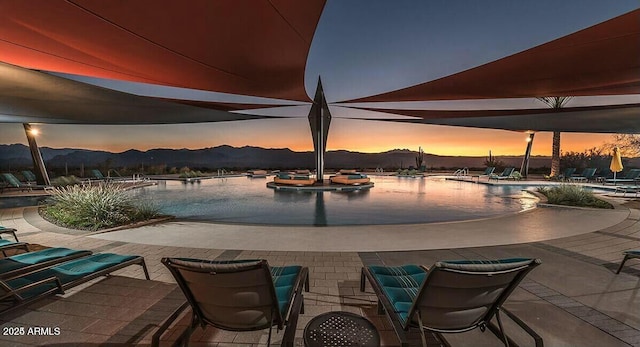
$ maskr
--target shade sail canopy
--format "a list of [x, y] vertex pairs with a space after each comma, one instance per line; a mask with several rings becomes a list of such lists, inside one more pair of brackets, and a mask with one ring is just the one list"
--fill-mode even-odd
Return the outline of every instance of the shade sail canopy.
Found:
[[458, 73], [432, 81], [410, 87], [373, 96], [350, 100], [354, 102], [375, 102], [448, 100], [558, 96], [640, 94], [640, 10], [635, 10], [623, 15], [547, 43], [501, 59]]
[[400, 122], [472, 127], [520, 131], [549, 131], [599, 133], [640, 133], [640, 104], [628, 104], [626, 105], [598, 106], [578, 107], [558, 109], [534, 109], [453, 111], [449, 110], [392, 110], [367, 108], [366, 110], [416, 117], [413, 119], [399, 119], [395, 118], [383, 119], [376, 117], [371, 120], [382, 120]]
[[127, 2], [123, 6], [121, 2], [80, 0], [42, 0], [38, 1], [5, 1], [0, 4], [0, 61], [27, 68], [96, 77], [164, 85], [219, 92], [303, 101], [310, 101], [304, 87], [305, 65], [311, 42], [326, 0], [258, 0], [222, 1], [194, 0], [189, 2], [140, 0]]
[[103, 88], [7, 64], [0, 63], [0, 122], [33, 122], [75, 124], [165, 124], [257, 119], [264, 117], [191, 106], [165, 101], [156, 98], [139, 96]]
[[[0, 1], [0, 62], [0, 103], [0, 122], [31, 122], [109, 124], [156, 124], [244, 120], [264, 117], [225, 111], [271, 107], [275, 105], [239, 104], [205, 100], [159, 98], [136, 96], [46, 74], [38, 71], [50, 71], [106, 79], [135, 82], [205, 91], [272, 98], [305, 102], [311, 101], [304, 87], [305, 67], [313, 37], [326, 0], [256, 0], [222, 1], [194, 0], [187, 4], [177, 1], [158, 2], [149, 0], [125, 2], [78, 0]], [[395, 91], [352, 101], [369, 102], [485, 99], [520, 97], [640, 94], [640, 9], [536, 47], [453, 75]], [[559, 111], [541, 109], [456, 111], [387, 109], [383, 111], [417, 118], [410, 120], [388, 119], [397, 121], [515, 130], [640, 133], [636, 104], [623, 106], [578, 108]]]

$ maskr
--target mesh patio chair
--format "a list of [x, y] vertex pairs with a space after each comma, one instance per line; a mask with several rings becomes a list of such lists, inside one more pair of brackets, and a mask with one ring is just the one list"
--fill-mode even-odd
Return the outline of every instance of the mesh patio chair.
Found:
[[[365, 277], [370, 282], [378, 298], [378, 312], [387, 314], [402, 346], [408, 346], [407, 335], [410, 328], [419, 328], [423, 345], [426, 346], [425, 331], [432, 332], [443, 342], [442, 333], [460, 333], [479, 328], [484, 332], [487, 327], [507, 346], [518, 346], [504, 331], [500, 311], [508, 316], [534, 339], [536, 346], [543, 346], [542, 338], [522, 321], [502, 306], [526, 274], [541, 263], [538, 259], [513, 258], [492, 261], [480, 260], [440, 261], [428, 269], [424, 266], [408, 265], [394, 267], [378, 266], [370, 266], [362, 268], [361, 283], [361, 291], [365, 291]], [[495, 317], [498, 323], [498, 328], [490, 321]]]
[[165, 320], [153, 337], [152, 346], [158, 346], [161, 336], [189, 305], [192, 310], [191, 322], [176, 342], [186, 346], [193, 331], [199, 324], [203, 329], [208, 325], [227, 331], [253, 331], [269, 328], [268, 346], [270, 345], [273, 325], [279, 330], [285, 329], [281, 346], [293, 346], [294, 338], [299, 314], [304, 312], [302, 291], [303, 285], [308, 292], [308, 268], [299, 266], [270, 267], [266, 260], [213, 261], [181, 258], [163, 258], [162, 263], [169, 269], [186, 297], [187, 301]]

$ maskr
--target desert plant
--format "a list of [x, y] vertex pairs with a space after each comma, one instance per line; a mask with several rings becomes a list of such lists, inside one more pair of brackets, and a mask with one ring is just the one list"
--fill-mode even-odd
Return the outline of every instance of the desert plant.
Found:
[[424, 170], [424, 152], [420, 146], [419, 149], [417, 156], [416, 154], [416, 156], [415, 160], [416, 164], [416, 168], [419, 170]]
[[610, 209], [614, 207], [608, 202], [598, 199], [592, 192], [585, 190], [582, 186], [567, 184], [550, 187], [539, 187], [537, 191], [546, 196], [549, 203], [552, 204], [574, 206], [587, 207], [606, 208]]
[[113, 184], [102, 184], [95, 186], [82, 186], [78, 185], [55, 188], [53, 194], [48, 203], [41, 211], [44, 217], [57, 224], [67, 227], [82, 229], [96, 230], [118, 226], [153, 218], [158, 215], [158, 211], [148, 203], [138, 202], [125, 189]]

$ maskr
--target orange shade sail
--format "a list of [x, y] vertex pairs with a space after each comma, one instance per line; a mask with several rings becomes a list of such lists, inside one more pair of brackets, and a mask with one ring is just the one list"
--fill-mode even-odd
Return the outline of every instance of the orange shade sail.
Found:
[[122, 2], [79, 0], [37, 0], [33, 1], [3, 1], [0, 5], [0, 61], [26, 68], [113, 79], [228, 93], [302, 101], [310, 101], [304, 87], [304, 71], [311, 42], [326, 0], [249, 0], [227, 1], [193, 0], [188, 2], [142, 0]]
[[578, 96], [640, 94], [640, 8], [588, 28], [516, 54], [455, 74], [432, 81], [406, 88], [373, 96], [356, 99], [350, 102], [380, 102], [446, 100], [558, 96]]

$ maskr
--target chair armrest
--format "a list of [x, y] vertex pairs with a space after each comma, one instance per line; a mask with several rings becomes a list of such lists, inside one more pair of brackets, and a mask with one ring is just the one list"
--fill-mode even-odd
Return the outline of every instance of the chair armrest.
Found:
[[155, 347], [159, 346], [161, 336], [162, 336], [171, 325], [181, 314], [189, 306], [189, 302], [185, 301], [182, 305], [175, 310], [169, 317], [165, 319], [158, 329], [154, 334], [152, 338], [152, 342], [151, 347]]
[[[505, 313], [508, 317], [525, 331], [529, 335], [533, 338], [536, 347], [544, 347], [543, 339], [530, 327], [515, 315], [503, 307], [500, 307], [499, 311]], [[487, 326], [491, 332], [499, 338], [502, 338], [502, 334], [499, 328], [494, 325], [493, 323], [489, 322]], [[517, 345], [514, 341], [505, 334], [505, 336], [509, 341], [509, 345]]]
[[0, 229], [0, 234], [11, 234], [16, 241], [16, 242], [20, 242], [19, 241], [15, 233], [16, 229], [10, 228], [2, 228], [4, 229]]

